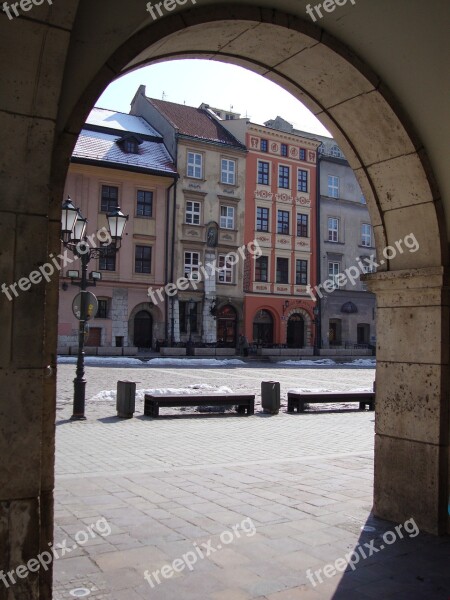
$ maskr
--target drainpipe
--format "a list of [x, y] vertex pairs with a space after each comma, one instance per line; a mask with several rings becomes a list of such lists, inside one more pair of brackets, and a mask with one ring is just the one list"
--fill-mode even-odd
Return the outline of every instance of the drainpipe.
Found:
[[[324, 144], [321, 144], [317, 149], [316, 189], [316, 267], [317, 285], [319, 285], [321, 281], [321, 240], [320, 217], [320, 203], [321, 187], [320, 183], [321, 161], [322, 160], [320, 151]], [[318, 309], [316, 331], [317, 339], [314, 346], [318, 349], [320, 355], [320, 350], [322, 346], [322, 328], [321, 299], [317, 295], [317, 307]]]
[[[174, 182], [173, 206], [172, 223], [171, 255], [170, 281], [174, 283], [175, 263], [175, 243], [176, 221], [177, 188], [178, 178], [177, 174], [177, 178]], [[175, 296], [170, 296], [171, 310], [170, 338], [170, 343], [171, 348], [174, 344], [174, 310]], [[177, 161], [178, 157], [176, 154], [175, 165], [177, 171]]]
[[[169, 283], [168, 261], [169, 243], [169, 229], [170, 207], [170, 193], [173, 187], [174, 189], [174, 199], [176, 205], [176, 185], [178, 176], [174, 176], [174, 180], [167, 190], [166, 217], [165, 251], [165, 286]], [[172, 333], [172, 337], [169, 337], [169, 299], [166, 293], [165, 298], [165, 335], [166, 341], [169, 341], [169, 345], [172, 346], [173, 340], [173, 331]], [[172, 230], [172, 246], [171, 267], [170, 282], [173, 282], [173, 264], [174, 258], [173, 254], [174, 242], [174, 236]], [[171, 313], [172, 331], [173, 329], [173, 297], [170, 297], [172, 310]], [[174, 207], [174, 215], [175, 213], [175, 205]]]

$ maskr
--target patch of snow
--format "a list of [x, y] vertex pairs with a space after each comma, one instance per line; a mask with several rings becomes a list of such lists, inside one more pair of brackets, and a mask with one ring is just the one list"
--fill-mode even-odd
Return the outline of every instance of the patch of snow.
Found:
[[331, 359], [326, 359], [310, 360], [304, 359], [306, 360], [288, 360], [279, 362], [278, 364], [294, 366], [327, 366], [334, 365], [337, 363]]
[[[199, 383], [191, 385], [186, 388], [136, 389], [136, 401], [144, 401], [145, 394], [160, 395], [176, 394], [177, 395], [190, 395], [197, 394], [199, 390], [203, 390], [213, 393], [233, 393], [232, 389], [226, 386], [217, 387], [212, 385]], [[117, 395], [116, 390], [103, 390], [90, 399], [91, 401], [100, 402], [116, 402]]]
[[[144, 364], [141, 360], [133, 358], [127, 357], [107, 357], [85, 356], [85, 361], [84, 361], [86, 365], [94, 365], [109, 364], [113, 363], [117, 366], [126, 365], [142, 365]], [[58, 364], [76, 364], [77, 360], [77, 357], [58, 356], [57, 360]]]
[[351, 362], [346, 363], [342, 363], [343, 365], [350, 366], [358, 366], [371, 367], [375, 367], [376, 365], [376, 360], [374, 359], [356, 359]]
[[214, 359], [198, 359], [176, 358], [154, 358], [156, 359], [151, 359], [145, 364], [152, 366], [183, 366], [187, 367], [196, 366], [210, 366], [214, 367], [218, 366], [241, 365], [246, 365], [244, 361], [237, 359], [226, 359], [222, 360]]

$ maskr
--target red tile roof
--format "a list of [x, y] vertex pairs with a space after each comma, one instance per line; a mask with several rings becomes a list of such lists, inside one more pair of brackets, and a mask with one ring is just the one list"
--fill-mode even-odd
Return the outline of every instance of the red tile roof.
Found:
[[246, 149], [243, 145], [217, 121], [206, 111], [202, 109], [151, 98], [146, 99], [169, 121], [179, 134], [200, 139], [233, 146], [240, 149]]

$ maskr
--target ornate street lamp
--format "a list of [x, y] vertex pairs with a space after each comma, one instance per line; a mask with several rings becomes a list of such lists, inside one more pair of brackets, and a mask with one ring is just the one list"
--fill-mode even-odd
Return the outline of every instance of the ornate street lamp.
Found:
[[81, 260], [81, 277], [78, 271], [67, 272], [72, 284], [80, 288], [79, 312], [77, 316], [79, 320], [77, 365], [74, 383], [73, 413], [70, 420], [85, 420], [85, 391], [86, 385], [84, 361], [85, 354], [84, 350], [86, 327], [87, 321], [94, 315], [88, 302], [88, 295], [87, 288], [96, 285], [96, 281], [101, 280], [101, 273], [93, 271], [88, 278], [87, 272], [90, 259], [97, 259], [112, 252], [118, 252], [128, 217], [123, 214], [118, 207], [111, 213], [107, 215], [109, 232], [112, 242], [108, 245], [97, 247], [90, 247], [86, 236], [87, 222], [68, 196], [62, 206], [61, 229], [61, 243]]

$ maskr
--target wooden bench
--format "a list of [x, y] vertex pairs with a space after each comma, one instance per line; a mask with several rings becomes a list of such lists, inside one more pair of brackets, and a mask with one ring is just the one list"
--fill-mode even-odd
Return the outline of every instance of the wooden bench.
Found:
[[305, 412], [305, 404], [320, 403], [338, 403], [359, 402], [359, 409], [364, 411], [367, 406], [370, 411], [373, 411], [375, 406], [375, 392], [301, 392], [303, 393], [288, 392], [288, 399], [287, 412], [294, 412], [295, 408], [299, 412]]
[[208, 406], [236, 406], [239, 414], [254, 415], [254, 407], [255, 395], [247, 394], [230, 394], [188, 395], [155, 395], [145, 394], [144, 401], [144, 415], [153, 417], [155, 418], [159, 416], [159, 411], [160, 407], [185, 407]]

